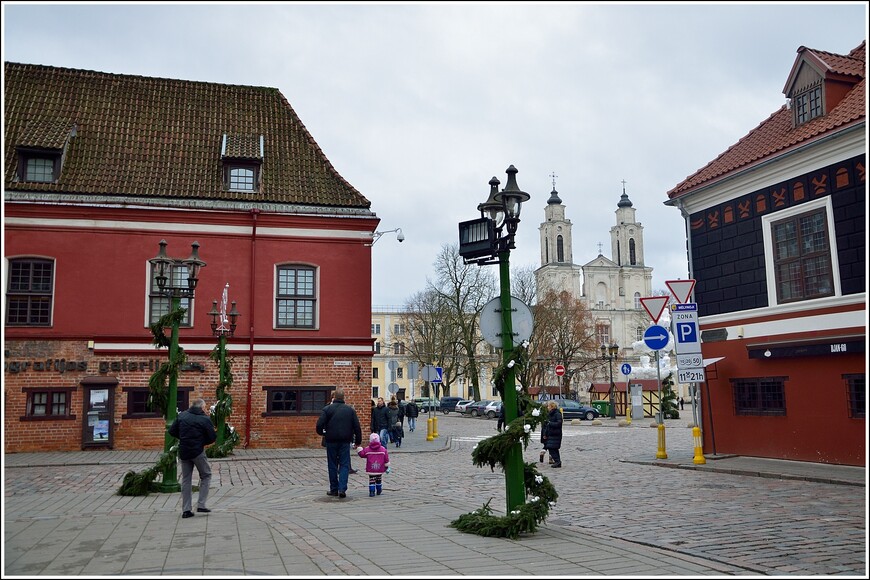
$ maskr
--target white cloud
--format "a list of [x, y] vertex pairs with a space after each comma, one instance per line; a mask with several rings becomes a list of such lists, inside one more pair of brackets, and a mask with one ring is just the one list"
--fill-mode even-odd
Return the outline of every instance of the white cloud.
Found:
[[441, 244], [457, 241], [457, 222], [477, 217], [476, 205], [487, 197], [493, 174], [504, 183], [506, 167], [516, 165], [519, 186], [533, 196], [524, 209], [512, 265], [540, 264], [538, 229], [551, 188], [551, 171], [573, 227], [575, 263], [583, 264], [596, 257], [599, 241], [610, 256], [609, 231], [622, 190], [622, 180], [644, 227], [646, 263], [654, 268], [654, 288], [665, 289], [664, 280], [686, 278], [685, 227], [677, 209], [664, 206], [667, 191], [736, 142], [785, 102], [781, 91], [800, 45], [845, 54], [866, 38], [867, 6], [854, 3], [703, 4], [474, 3], [372, 4], [242, 4], [48, 5], [3, 3], [4, 60], [121, 73], [279, 88], [338, 171], [370, 200], [384, 230], [402, 227], [406, 240], [401, 244], [388, 234], [373, 248], [373, 304], [399, 304], [422, 287]]

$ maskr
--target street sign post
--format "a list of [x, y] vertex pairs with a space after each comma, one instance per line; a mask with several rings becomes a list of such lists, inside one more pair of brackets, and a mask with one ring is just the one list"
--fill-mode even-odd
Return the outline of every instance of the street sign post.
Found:
[[652, 350], [657, 351], [661, 350], [668, 344], [669, 336], [667, 329], [659, 325], [652, 325], [646, 329], [643, 336], [643, 340], [646, 346]]
[[652, 319], [653, 323], [657, 323], [669, 300], [669, 296], [655, 296], [653, 297], [643, 297], [639, 298], [642, 305]]
[[677, 357], [678, 381], [682, 383], [704, 382], [705, 376], [698, 323], [697, 303], [681, 303], [672, 306], [672, 322], [675, 341], [675, 350]]

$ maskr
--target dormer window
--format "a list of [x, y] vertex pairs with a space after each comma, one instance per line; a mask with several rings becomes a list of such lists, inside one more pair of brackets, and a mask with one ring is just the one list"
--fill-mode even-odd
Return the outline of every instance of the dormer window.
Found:
[[17, 178], [19, 182], [42, 183], [54, 183], [59, 179], [65, 151], [69, 142], [76, 134], [76, 125], [70, 121], [53, 119], [33, 119], [28, 122], [17, 140], [16, 149], [18, 155]]
[[261, 180], [261, 170], [263, 157], [264, 141], [263, 136], [241, 136], [224, 134], [222, 139], [221, 152], [221, 160], [223, 168], [223, 178], [224, 188], [229, 191], [248, 192], [260, 192]]
[[19, 181], [49, 183], [56, 181], [59, 175], [61, 153], [59, 150], [55, 152], [36, 152], [19, 149]]
[[820, 78], [818, 82], [793, 97], [793, 106], [795, 127], [823, 115], [822, 88], [822, 82]]

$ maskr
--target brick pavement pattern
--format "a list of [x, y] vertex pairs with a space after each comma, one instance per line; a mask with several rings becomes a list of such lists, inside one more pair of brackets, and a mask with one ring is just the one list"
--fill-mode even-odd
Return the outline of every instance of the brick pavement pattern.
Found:
[[[439, 415], [437, 439], [426, 442], [425, 416], [418, 420], [418, 431], [407, 433], [401, 449], [390, 448], [393, 472], [384, 478], [384, 494], [370, 499], [363, 470], [351, 478], [347, 499], [329, 497], [323, 449], [237, 450], [231, 458], [214, 461], [209, 513], [182, 520], [179, 493], [153, 493], [143, 498], [114, 495], [125, 472], [151, 466], [159, 452], [93, 452], [4, 455], [4, 576], [64, 576], [125, 575], [129, 576], [412, 575], [441, 576], [520, 575], [563, 576], [837, 575], [866, 577], [866, 469], [735, 457], [708, 460], [706, 466], [693, 465], [693, 438], [686, 419], [666, 421], [667, 460], [656, 460], [657, 432], [646, 419], [621, 428], [615, 420], [565, 423], [561, 471], [539, 464], [561, 497], [537, 533], [510, 540], [465, 534], [448, 527], [450, 521], [487, 503], [503, 514], [505, 502], [504, 473], [471, 465], [470, 452], [478, 441], [495, 433], [495, 420]], [[525, 452], [525, 461], [537, 461], [540, 444], [532, 443]]]

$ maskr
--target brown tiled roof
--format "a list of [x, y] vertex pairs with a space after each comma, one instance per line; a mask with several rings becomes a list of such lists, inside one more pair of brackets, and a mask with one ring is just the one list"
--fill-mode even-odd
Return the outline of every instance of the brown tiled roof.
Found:
[[792, 113], [785, 105], [712, 161], [667, 192], [669, 199], [677, 198], [698, 186], [711, 182], [737, 170], [745, 168], [757, 162], [781, 154], [798, 145], [827, 134], [844, 129], [865, 120], [866, 116], [865, 68], [867, 43], [863, 42], [846, 56], [809, 49], [802, 47], [797, 52], [808, 51], [832, 72], [847, 76], [854, 76], [861, 79], [831, 112], [794, 128]]
[[[114, 74], [7, 62], [5, 66], [5, 186], [8, 191], [42, 191], [58, 193], [249, 201], [368, 209], [371, 203], [336, 171], [282, 94], [275, 88], [241, 86]], [[74, 123], [77, 135], [71, 139], [58, 183], [24, 183], [16, 181], [17, 146], [61, 146]], [[260, 135], [264, 136], [261, 192], [225, 191], [222, 181], [221, 148], [224, 134], [234, 139], [234, 152], [253, 159], [260, 159]]]

